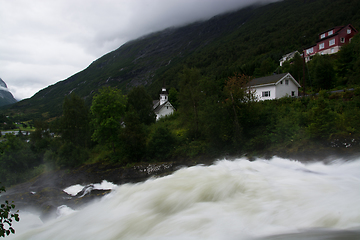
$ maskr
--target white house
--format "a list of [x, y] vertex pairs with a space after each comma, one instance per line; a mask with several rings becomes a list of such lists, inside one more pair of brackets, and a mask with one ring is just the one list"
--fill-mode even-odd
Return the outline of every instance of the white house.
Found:
[[156, 118], [157, 120], [162, 117], [165, 116], [172, 114], [175, 110], [175, 109], [172, 105], [168, 100], [168, 94], [166, 90], [166, 88], [162, 88], [162, 90], [160, 94], [160, 98], [159, 100], [155, 100], [153, 101], [153, 105], [154, 113], [156, 114]]
[[298, 89], [300, 85], [293, 77], [290, 73], [284, 73], [280, 74], [275, 74], [270, 76], [258, 78], [252, 80], [247, 84], [251, 90], [255, 90], [255, 95], [257, 100], [264, 100], [277, 99], [286, 96], [298, 96]]
[[280, 60], [280, 66], [282, 66], [284, 62], [289, 60], [295, 57], [296, 53], [300, 53], [297, 51], [293, 51], [295, 52], [292, 52], [282, 56], [282, 58]]

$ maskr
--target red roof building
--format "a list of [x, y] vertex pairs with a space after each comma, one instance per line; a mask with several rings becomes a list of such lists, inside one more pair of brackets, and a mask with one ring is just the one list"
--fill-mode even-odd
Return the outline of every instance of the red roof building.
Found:
[[305, 49], [304, 52], [306, 61], [309, 61], [312, 56], [316, 54], [332, 54], [338, 52], [342, 46], [349, 43], [354, 35], [359, 32], [350, 24], [349, 24], [345, 26], [340, 26], [332, 28], [319, 34], [319, 38], [316, 44]]

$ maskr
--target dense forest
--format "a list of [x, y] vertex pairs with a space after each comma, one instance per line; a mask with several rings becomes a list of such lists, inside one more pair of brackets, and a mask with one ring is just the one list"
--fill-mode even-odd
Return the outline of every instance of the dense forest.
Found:
[[[322, 149], [351, 150], [359, 149], [360, 111], [360, 35], [356, 35], [351, 42], [334, 55], [315, 56], [307, 65], [307, 78], [311, 95], [296, 98], [286, 97], [277, 100], [253, 101], [254, 95], [245, 87], [251, 76], [240, 73], [224, 79], [206, 76], [197, 67], [190, 68], [186, 66], [178, 72], [179, 88], [170, 88], [169, 93], [169, 101], [178, 109], [173, 115], [156, 120], [152, 107], [152, 98], [143, 86], [134, 87], [126, 96], [120, 89], [112, 87], [104, 87], [94, 96], [91, 106], [86, 105], [85, 100], [73, 93], [64, 99], [62, 107], [62, 116], [51, 121], [46, 121], [39, 119], [34, 121], [35, 130], [28, 137], [20, 131], [18, 135], [6, 134], [5, 141], [0, 142], [0, 181], [7, 186], [18, 183], [49, 169], [74, 168], [84, 164], [99, 162], [117, 164], [124, 167], [143, 162], [160, 162], [196, 158], [200, 156], [213, 157], [220, 157], [225, 154], [233, 155], [246, 154], [250, 156], [280, 154], [294, 154], [311, 151], [315, 154]], [[281, 72], [289, 72], [296, 77], [304, 61], [297, 55], [291, 60], [277, 69]], [[336, 93], [329, 90], [346, 89]]]

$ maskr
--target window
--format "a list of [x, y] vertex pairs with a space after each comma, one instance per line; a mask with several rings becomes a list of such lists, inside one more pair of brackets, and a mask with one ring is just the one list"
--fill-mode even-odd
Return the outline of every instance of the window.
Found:
[[329, 46], [335, 45], [335, 39], [331, 39], [329, 42]]
[[332, 35], [333, 34], [333, 30], [331, 30], [328, 32], [328, 36]]
[[341, 43], [345, 43], [345, 38], [342, 38], [340, 39]]
[[270, 97], [270, 91], [263, 91], [262, 93], [262, 97]]
[[333, 48], [331, 48], [331, 53], [335, 53], [335, 49]]
[[322, 39], [325, 38], [325, 33], [321, 34], [320, 38]]
[[291, 94], [291, 96], [295, 96], [295, 91], [292, 91]]
[[351, 29], [349, 27], [347, 30], [347, 34], [351, 34]]
[[280, 84], [283, 84], [283, 81], [281, 81]]
[[285, 85], [289, 85], [289, 80], [287, 78], [285, 81]]
[[324, 47], [324, 43], [322, 43], [319, 45], [319, 49], [323, 49]]
[[313, 52], [313, 47], [306, 50], [307, 55], [308, 54], [314, 53]]

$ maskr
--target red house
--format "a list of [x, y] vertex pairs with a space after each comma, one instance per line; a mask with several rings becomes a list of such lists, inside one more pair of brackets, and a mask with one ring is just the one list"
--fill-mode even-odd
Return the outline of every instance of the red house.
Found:
[[317, 54], [332, 54], [338, 52], [341, 47], [342, 46], [349, 43], [354, 35], [358, 32], [351, 24], [344, 26], [340, 26], [332, 28], [319, 34], [319, 38], [316, 44], [305, 49], [304, 52], [306, 61], [309, 61], [311, 56]]

